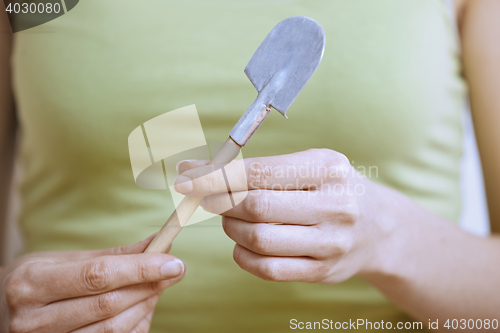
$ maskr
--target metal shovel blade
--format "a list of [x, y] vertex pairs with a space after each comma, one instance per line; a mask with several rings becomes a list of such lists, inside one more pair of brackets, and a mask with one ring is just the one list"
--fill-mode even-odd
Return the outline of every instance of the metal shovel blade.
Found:
[[325, 45], [325, 34], [321, 25], [311, 18], [300, 16], [294, 16], [283, 20], [276, 25], [261, 44], [248, 63], [245, 69], [245, 73], [259, 93], [260, 99], [265, 105], [270, 105], [286, 117], [286, 112], [312, 75], [321, 61]]

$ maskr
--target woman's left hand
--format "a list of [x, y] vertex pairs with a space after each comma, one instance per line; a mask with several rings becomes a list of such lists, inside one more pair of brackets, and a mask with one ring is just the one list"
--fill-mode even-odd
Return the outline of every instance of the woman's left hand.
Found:
[[[231, 186], [233, 199], [244, 198], [241, 203], [223, 213], [223, 226], [227, 235], [237, 243], [234, 249], [234, 259], [241, 268], [265, 280], [280, 281], [297, 281], [327, 283], [337, 283], [357, 274], [368, 274], [376, 272], [383, 242], [393, 227], [390, 222], [383, 225], [374, 218], [380, 208], [377, 202], [378, 187], [351, 166], [348, 159], [340, 153], [326, 149], [313, 149], [287, 155], [244, 159], [246, 177], [242, 177], [241, 168], [225, 166], [225, 174]], [[203, 208], [210, 212], [219, 213], [227, 200], [227, 186], [222, 172], [207, 173], [208, 161], [186, 161], [179, 164], [179, 175], [175, 187], [178, 192], [191, 196], [206, 196], [202, 204]]]

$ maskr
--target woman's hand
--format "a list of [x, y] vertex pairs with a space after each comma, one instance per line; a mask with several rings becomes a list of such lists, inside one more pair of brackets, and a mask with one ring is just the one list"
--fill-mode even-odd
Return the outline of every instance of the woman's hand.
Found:
[[179, 259], [167, 254], [142, 253], [152, 239], [148, 238], [144, 241], [128, 246], [96, 251], [48, 252], [33, 253], [19, 258], [0, 271], [0, 322], [3, 330], [12, 333], [25, 332], [147, 332], [157, 299], [164, 289], [180, 281], [184, 275], [184, 265]]
[[344, 155], [327, 149], [314, 149], [287, 155], [245, 159], [246, 180], [237, 164], [225, 166], [225, 172], [230, 185], [234, 202], [245, 199], [233, 208], [221, 213], [221, 208], [227, 204], [227, 186], [221, 172], [207, 173], [207, 161], [183, 162], [178, 167], [181, 174], [176, 181], [176, 191], [191, 196], [207, 196], [201, 205], [208, 211], [223, 215], [223, 227], [228, 236], [235, 241], [234, 258], [240, 267], [265, 280], [337, 283], [359, 273], [368, 273], [376, 271], [375, 255], [378, 251], [378, 245], [392, 227], [379, 225], [373, 222], [370, 215], [376, 212], [376, 207], [368, 208], [369, 202], [364, 198], [370, 196], [373, 200], [376, 186], [355, 170]]

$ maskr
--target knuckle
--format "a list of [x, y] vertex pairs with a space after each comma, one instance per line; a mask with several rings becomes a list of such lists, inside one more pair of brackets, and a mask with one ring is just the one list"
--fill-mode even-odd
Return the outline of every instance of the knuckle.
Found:
[[337, 243], [336, 243], [334, 247], [334, 252], [337, 256], [341, 257], [345, 255], [345, 254], [349, 252], [349, 247], [345, 241], [341, 241]]
[[329, 149], [322, 149], [323, 153], [326, 158], [326, 162], [331, 163], [329, 164], [344, 165], [350, 166], [350, 162], [346, 155], [342, 153]]
[[354, 242], [353, 237], [349, 234], [345, 234], [341, 237], [336, 237], [338, 238], [334, 241], [333, 248], [335, 254], [340, 257], [345, 255], [350, 251], [354, 244]]
[[100, 260], [95, 260], [87, 263], [82, 267], [82, 272], [81, 277], [84, 288], [89, 291], [94, 292], [98, 292], [106, 289], [109, 285], [109, 268], [107, 264]]
[[112, 292], [99, 295], [94, 298], [95, 299], [93, 309], [96, 314], [100, 317], [107, 317], [113, 315], [117, 308], [118, 304], [118, 297], [115, 292]]
[[263, 279], [269, 281], [284, 282], [285, 280], [281, 271], [279, 267], [275, 261], [269, 260], [263, 260], [260, 267], [260, 271], [262, 274]]
[[10, 320], [7, 325], [7, 332], [12, 333], [26, 333], [39, 332], [40, 330], [40, 325], [37, 325], [37, 322], [29, 319], [27, 319], [26, 315], [20, 316], [15, 314], [11, 316]]
[[104, 320], [102, 326], [100, 330], [101, 333], [117, 333], [120, 331], [117, 326], [114, 320]]
[[353, 225], [357, 222], [360, 216], [360, 211], [357, 198], [354, 196], [350, 196], [344, 202], [337, 206], [336, 218], [340, 223], [345, 224]]
[[270, 237], [269, 232], [265, 229], [264, 225], [256, 225], [253, 230], [250, 234], [250, 240], [252, 247], [255, 251], [259, 253], [264, 254], [268, 253], [271, 247], [272, 241], [272, 237]]
[[264, 187], [269, 184], [270, 180], [274, 174], [274, 168], [261, 162], [254, 162], [250, 164], [248, 175], [248, 182], [251, 188], [260, 188]]
[[334, 258], [338, 256], [339, 255], [339, 251], [338, 246], [339, 242], [335, 239], [328, 239], [323, 245], [323, 246], [320, 250], [320, 252], [324, 254], [320, 257], [324, 259], [327, 258]]
[[16, 317], [13, 317], [8, 324], [8, 332], [11, 333], [25, 333], [32, 332], [35, 331], [31, 329], [26, 325], [25, 321], [20, 318]]
[[6, 276], [4, 283], [5, 292], [5, 299], [7, 303], [7, 305], [12, 306], [16, 305], [17, 298], [17, 294], [18, 296], [17, 290], [19, 283], [19, 282], [12, 272]]
[[329, 149], [327, 154], [326, 152], [323, 162], [327, 169], [328, 170], [327, 177], [330, 180], [334, 180], [341, 181], [346, 179], [351, 169], [350, 161], [348, 159], [345, 155]]
[[323, 260], [329, 259], [336, 255], [337, 251], [336, 246], [337, 244], [335, 239], [330, 237], [325, 239], [321, 239], [318, 243], [317, 253], [316, 258]]
[[148, 281], [149, 279], [149, 274], [148, 265], [145, 263], [141, 261], [138, 261], [136, 264], [137, 274], [138, 282], [140, 283], [144, 283]]
[[247, 214], [252, 221], [259, 222], [265, 222], [267, 217], [268, 217], [272, 211], [271, 201], [266, 196], [258, 195], [260, 196], [255, 196], [250, 199], [245, 200], [245, 205], [244, 207]]
[[4, 288], [5, 300], [10, 309], [15, 309], [22, 305], [29, 297], [32, 291], [30, 286], [24, 278], [22, 273], [17, 271], [13, 271], [6, 276], [4, 283]]
[[311, 276], [310, 280], [306, 281], [309, 282], [314, 283], [322, 281], [329, 277], [331, 273], [331, 269], [330, 265], [326, 262], [319, 262], [317, 266], [315, 267], [314, 272]]
[[349, 158], [344, 154], [337, 152], [335, 152], [336, 157], [337, 161], [337, 163], [346, 167], [350, 167], [351, 164]]

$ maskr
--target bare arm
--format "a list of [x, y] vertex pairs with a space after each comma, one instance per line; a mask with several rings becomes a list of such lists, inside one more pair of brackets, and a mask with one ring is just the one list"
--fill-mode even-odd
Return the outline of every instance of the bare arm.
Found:
[[[500, 84], [500, 1], [496, 0], [456, 0], [463, 51], [464, 70], [470, 91], [471, 107], [483, 169], [489, 209], [491, 229], [494, 235], [488, 239], [478, 238], [456, 229], [437, 219], [427, 218], [419, 212], [409, 204], [401, 206], [411, 212], [418, 226], [406, 225], [406, 237], [400, 235], [404, 244], [400, 243], [400, 257], [392, 262], [402, 266], [392, 269], [407, 277], [394, 284], [387, 277], [373, 280], [390, 298], [413, 314], [421, 318], [439, 318], [443, 320], [455, 318], [473, 319], [486, 318], [499, 320], [498, 309], [500, 309], [500, 288], [498, 284], [500, 277], [500, 239], [496, 234], [500, 233], [500, 156], [500, 130], [500, 94], [498, 90]], [[405, 257], [409, 259], [405, 265]]]
[[[475, 237], [455, 228], [436, 218], [431, 219], [410, 204], [402, 205], [403, 210], [407, 209], [417, 226], [409, 224], [400, 229], [407, 231], [400, 234], [399, 247], [392, 248], [401, 250], [398, 258], [392, 261], [389, 271], [398, 272], [399, 278], [397, 284], [386, 276], [372, 281], [394, 301], [413, 314], [421, 318], [438, 318], [443, 320], [455, 318], [474, 319], [486, 318], [499, 320], [500, 298], [500, 288], [498, 284], [500, 280], [500, 238], [496, 234], [500, 233], [500, 156], [500, 94], [498, 90], [500, 84], [500, 0], [456, 0], [456, 5], [458, 14], [463, 51], [464, 70], [470, 91], [471, 107], [483, 169], [489, 209], [491, 229], [494, 235], [487, 239]], [[405, 214], [400, 210], [399, 219]]]
[[[6, 218], [6, 214], [9, 190], [11, 180], [14, 152], [14, 147], [16, 128], [15, 116], [13, 99], [11, 87], [10, 63], [10, 59], [12, 40], [12, 35], [7, 16], [5, 12], [3, 2], [0, 5], [0, 232], [1, 235], [5, 235]], [[3, 257], [3, 252], [6, 249], [0, 248], [0, 264]], [[1, 239], [0, 244], [6, 244]]]
[[493, 233], [500, 233], [500, 133], [499, 129], [500, 123], [500, 0], [468, 0], [462, 4], [460, 19], [461, 36], [462, 42], [465, 74], [469, 84], [471, 105], [477, 140], [482, 163], [490, 217], [491, 229]]

